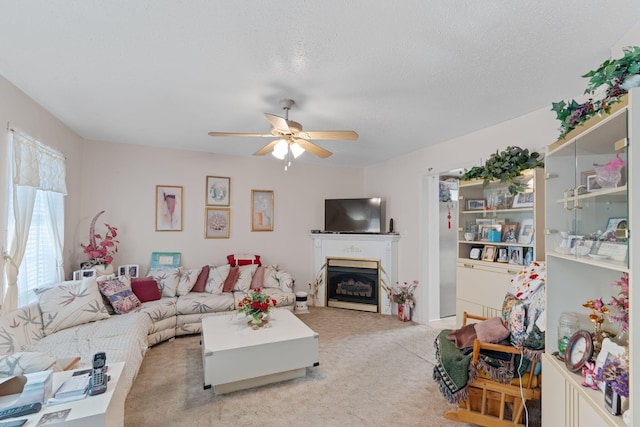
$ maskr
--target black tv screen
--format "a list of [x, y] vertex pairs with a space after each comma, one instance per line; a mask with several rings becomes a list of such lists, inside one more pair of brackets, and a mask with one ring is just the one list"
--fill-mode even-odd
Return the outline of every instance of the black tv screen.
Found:
[[325, 227], [324, 231], [329, 232], [352, 233], [382, 233], [384, 221], [384, 204], [381, 198], [356, 198], [352, 199], [325, 199]]

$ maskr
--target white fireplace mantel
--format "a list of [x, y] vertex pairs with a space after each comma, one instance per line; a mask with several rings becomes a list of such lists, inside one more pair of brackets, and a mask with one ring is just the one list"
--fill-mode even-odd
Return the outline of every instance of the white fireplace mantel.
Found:
[[[322, 276], [323, 280], [319, 287], [315, 306], [326, 306], [326, 290], [324, 278], [325, 271], [321, 271], [322, 267], [326, 262], [327, 258], [346, 258], [376, 260], [380, 262], [382, 273], [382, 277], [388, 285], [397, 282], [398, 244], [399, 234], [355, 234], [311, 233], [310, 236], [313, 240], [314, 250], [314, 271], [317, 276]], [[391, 314], [391, 305], [384, 290], [380, 288], [378, 293], [380, 312], [386, 314]]]

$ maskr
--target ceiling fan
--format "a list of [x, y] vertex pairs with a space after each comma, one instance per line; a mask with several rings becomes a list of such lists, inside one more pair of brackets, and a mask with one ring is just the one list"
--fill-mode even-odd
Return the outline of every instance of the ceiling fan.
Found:
[[272, 125], [271, 133], [267, 134], [246, 133], [210, 132], [207, 134], [211, 136], [238, 137], [261, 137], [278, 138], [270, 142], [254, 153], [254, 155], [264, 155], [270, 152], [277, 158], [286, 160], [285, 171], [290, 165], [291, 156], [296, 158], [305, 151], [307, 151], [321, 158], [327, 158], [333, 153], [309, 141], [310, 139], [327, 140], [350, 140], [354, 141], [358, 140], [358, 134], [354, 131], [303, 131], [303, 126], [299, 123], [288, 119], [288, 112], [295, 103], [293, 99], [283, 99], [279, 103], [285, 111], [285, 118], [268, 113], [264, 113], [266, 117]]

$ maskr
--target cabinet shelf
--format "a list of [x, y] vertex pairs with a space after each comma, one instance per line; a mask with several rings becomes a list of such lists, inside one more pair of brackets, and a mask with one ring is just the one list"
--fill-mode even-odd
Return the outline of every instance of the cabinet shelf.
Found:
[[574, 254], [563, 254], [549, 251], [547, 254], [548, 257], [552, 257], [559, 258], [575, 262], [577, 263], [590, 265], [608, 269], [621, 272], [629, 272], [629, 268], [627, 267], [626, 262], [621, 261], [617, 261], [609, 259], [605, 260], [599, 260], [587, 257], [572, 255]]
[[570, 383], [574, 390], [586, 400], [587, 400], [603, 419], [612, 426], [626, 427], [626, 425], [623, 421], [621, 416], [613, 416], [604, 408], [604, 394], [599, 390], [594, 390], [588, 387], [582, 386], [583, 378], [581, 374], [569, 372], [564, 363], [548, 353], [545, 353], [543, 356], [550, 365], [551, 365]]
[[529, 207], [527, 208], [513, 208], [497, 209], [475, 210], [464, 210], [459, 213], [464, 214], [470, 214], [468, 215], [474, 214], [478, 215], [479, 214], [485, 216], [485, 217], [490, 214], [493, 214], [494, 217], [496, 214], [509, 213], [533, 212], [533, 207]]
[[525, 244], [514, 242], [513, 243], [509, 242], [499, 242], [479, 241], [475, 241], [459, 240], [458, 243], [461, 244], [467, 244], [479, 246], [480, 245], [489, 245], [505, 247], [511, 246], [516, 247], [534, 247], [534, 244]]
[[[627, 185], [623, 185], [618, 187], [598, 190], [583, 194], [578, 195], [578, 200], [586, 200], [595, 198], [606, 197], [608, 202], [622, 202], [626, 203], [628, 198], [627, 191]], [[567, 198], [569, 202], [573, 202], [575, 199], [574, 195]], [[563, 203], [566, 201], [564, 199], [560, 199], [555, 201], [557, 203]]]

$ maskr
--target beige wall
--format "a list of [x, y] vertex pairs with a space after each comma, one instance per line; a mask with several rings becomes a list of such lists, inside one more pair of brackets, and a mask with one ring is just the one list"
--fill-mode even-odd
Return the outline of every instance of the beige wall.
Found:
[[[84, 147], [83, 164], [89, 166], [83, 169], [82, 178], [80, 219], [69, 232], [73, 243], [87, 240], [90, 219], [103, 208], [107, 212], [100, 217], [99, 224], [108, 223], [119, 228], [120, 245], [114, 264], [140, 264], [142, 273], [147, 273], [152, 251], [181, 252], [183, 266], [192, 267], [226, 262], [226, 255], [234, 253], [249, 253], [261, 255], [264, 262], [279, 265], [292, 273], [298, 290], [306, 290], [308, 284], [314, 276], [310, 229], [323, 229], [324, 213], [324, 199], [331, 197], [358, 197], [362, 194], [363, 170], [359, 168], [335, 167], [294, 162], [288, 172], [284, 171], [282, 162], [270, 156], [260, 157], [221, 156], [208, 153], [99, 142], [87, 142]], [[231, 177], [230, 203], [231, 215], [230, 239], [204, 239], [205, 183], [207, 175]], [[182, 186], [184, 199], [183, 232], [155, 232], [155, 189], [156, 185]], [[273, 190], [275, 203], [274, 232], [252, 232], [250, 223], [251, 189]], [[77, 245], [73, 264], [76, 268], [85, 256]]]

